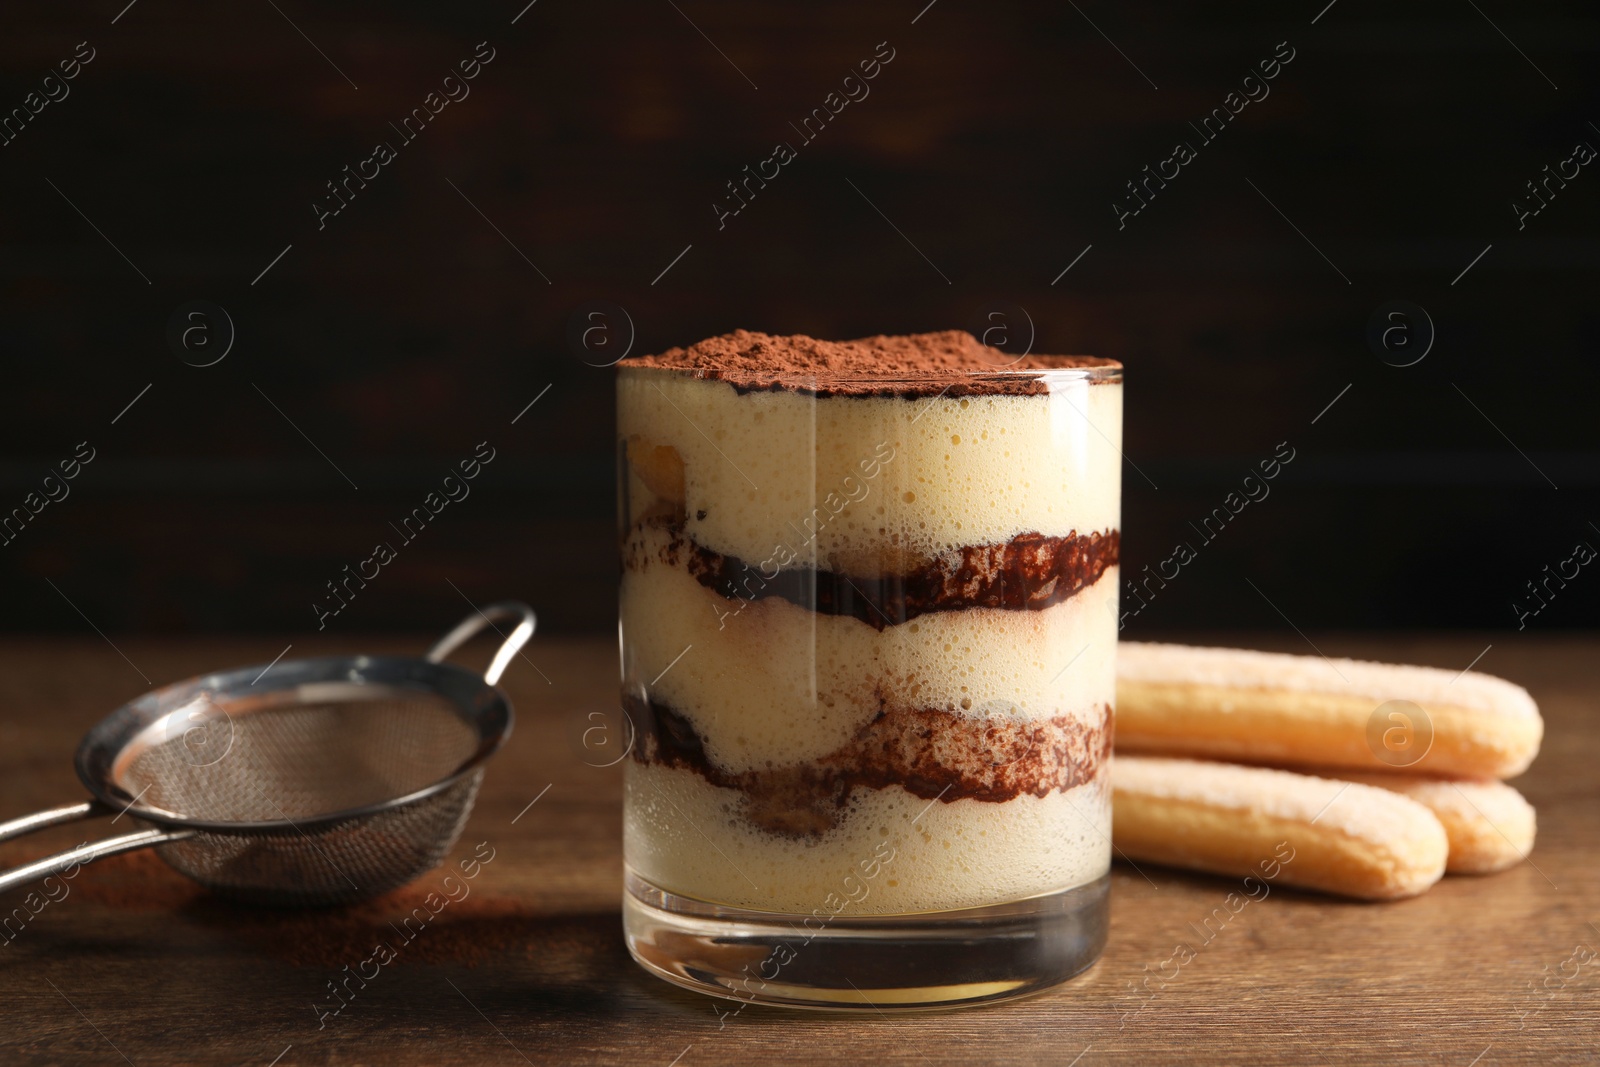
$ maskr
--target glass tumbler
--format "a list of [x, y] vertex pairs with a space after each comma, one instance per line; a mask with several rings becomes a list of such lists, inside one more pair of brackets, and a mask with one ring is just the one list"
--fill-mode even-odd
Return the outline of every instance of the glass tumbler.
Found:
[[645, 969], [680, 986], [734, 1000], [820, 1008], [920, 1009], [1017, 997], [1061, 982], [1093, 963], [1106, 941], [1119, 543], [1122, 368], [1066, 359], [1042, 369], [983, 371], [930, 382], [869, 376], [768, 389], [737, 388], [713, 372], [621, 365], [618, 380], [621, 691], [633, 738], [626, 769], [624, 926], [629, 950]]

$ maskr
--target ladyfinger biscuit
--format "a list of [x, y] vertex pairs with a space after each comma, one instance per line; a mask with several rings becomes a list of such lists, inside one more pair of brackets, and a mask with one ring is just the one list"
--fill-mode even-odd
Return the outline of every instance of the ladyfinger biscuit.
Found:
[[[1273, 765], [1334, 766], [1373, 771], [1395, 770], [1474, 778], [1509, 777], [1524, 771], [1537, 753], [1544, 727], [1534, 701], [1522, 687], [1489, 675], [1421, 667], [1229, 649], [1123, 642], [1118, 651], [1117, 747], [1123, 751], [1168, 753]], [[1379, 755], [1392, 740], [1416, 744], [1421, 758], [1400, 751], [1387, 760]]]
[[1394, 791], [1421, 803], [1435, 814], [1445, 829], [1449, 844], [1448, 873], [1489, 873], [1512, 867], [1527, 857], [1535, 842], [1536, 811], [1515, 788], [1496, 780], [1449, 780], [1402, 774], [1354, 772], [1332, 769], [1318, 773]]
[[[1412, 896], [1432, 886], [1444, 872], [1449, 846], [1440, 822], [1424, 805], [1386, 789], [1283, 771], [1221, 763], [1118, 754], [1112, 761], [1114, 846], [1126, 857], [1232, 876], [1269, 877], [1283, 884], [1375, 901]], [[1275, 859], [1276, 875], [1264, 874], [1263, 861]]]

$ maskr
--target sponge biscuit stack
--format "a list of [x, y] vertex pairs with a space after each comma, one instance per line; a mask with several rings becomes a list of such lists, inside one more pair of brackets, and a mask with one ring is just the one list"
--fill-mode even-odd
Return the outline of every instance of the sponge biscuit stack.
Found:
[[1126, 856], [1225, 874], [1248, 875], [1283, 842], [1297, 858], [1281, 865], [1280, 882], [1365, 899], [1390, 899], [1422, 893], [1446, 871], [1483, 874], [1519, 863], [1533, 846], [1535, 812], [1515, 789], [1498, 780], [1524, 771], [1538, 752], [1544, 726], [1528, 692], [1502, 679], [1472, 672], [1215, 648], [1124, 642], [1118, 652], [1116, 761], [1113, 768], [1115, 844]]

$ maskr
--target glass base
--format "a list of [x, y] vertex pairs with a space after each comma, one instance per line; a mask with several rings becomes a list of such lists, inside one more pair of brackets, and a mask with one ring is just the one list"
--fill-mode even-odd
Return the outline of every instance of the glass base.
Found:
[[989, 907], [905, 915], [811, 917], [746, 910], [675, 895], [627, 871], [623, 907], [624, 930], [630, 953], [646, 970], [676, 985], [708, 995], [745, 1002], [825, 1010], [907, 1011], [978, 1004], [1021, 997], [1052, 987], [1087, 969], [1099, 956], [1107, 940], [1109, 876], [1062, 892]]

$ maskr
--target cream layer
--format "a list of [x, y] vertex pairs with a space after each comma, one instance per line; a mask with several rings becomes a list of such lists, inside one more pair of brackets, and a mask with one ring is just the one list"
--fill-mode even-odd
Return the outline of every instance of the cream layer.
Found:
[[880, 631], [853, 617], [821, 615], [784, 600], [728, 601], [700, 584], [682, 566], [663, 563], [648, 547], [667, 533], [644, 527], [633, 532], [647, 550], [637, 554], [638, 568], [624, 571], [620, 607], [624, 686], [667, 706], [690, 721], [711, 762], [732, 773], [815, 760], [841, 748], [888, 704], [979, 718], [1037, 721], [1070, 714], [1093, 726], [1115, 699], [1117, 567], [1070, 599], [1038, 611], [976, 608], [928, 614]]
[[[754, 564], [793, 553], [797, 564], [854, 574], [889, 573], [904, 558], [928, 558], [972, 545], [1001, 544], [1030, 531], [1050, 536], [1118, 529], [1122, 385], [1075, 379], [1054, 380], [1049, 394], [931, 398], [816, 397], [786, 390], [740, 393], [726, 383], [653, 368], [623, 368], [618, 375], [618, 433], [625, 446], [638, 450], [672, 449], [681, 460], [686, 532], [698, 545]], [[658, 491], [630, 470], [625, 480], [632, 519]]]
[[1022, 795], [1001, 804], [962, 799], [951, 803], [929, 802], [896, 787], [855, 792], [847, 816], [824, 836], [800, 839], [768, 833], [739, 816], [740, 792], [711, 785], [691, 770], [628, 762], [624, 838], [626, 862], [640, 875], [664, 889], [693, 898], [750, 909], [823, 916], [899, 914], [990, 905], [1068, 889], [1106, 874], [1110, 858], [1110, 807], [1106, 768], [1093, 782], [1042, 797]]

